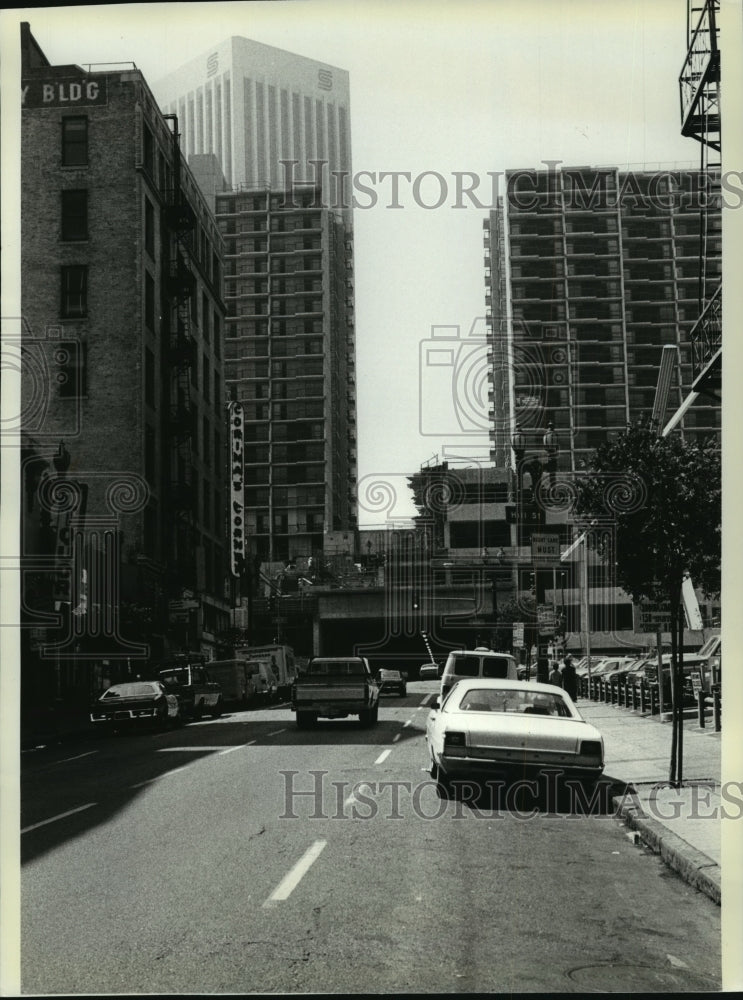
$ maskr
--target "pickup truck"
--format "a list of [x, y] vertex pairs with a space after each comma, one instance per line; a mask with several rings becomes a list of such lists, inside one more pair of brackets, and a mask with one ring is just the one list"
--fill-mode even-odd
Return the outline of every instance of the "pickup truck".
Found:
[[362, 726], [376, 725], [378, 719], [379, 689], [367, 660], [361, 657], [315, 657], [309, 661], [306, 669], [293, 683], [291, 697], [291, 709], [296, 712], [297, 727], [312, 726], [319, 717], [334, 719], [357, 715]]
[[168, 693], [178, 696], [181, 715], [199, 720], [205, 712], [215, 718], [221, 715], [223, 707], [221, 685], [211, 680], [203, 664], [179, 663], [159, 671], [158, 677]]

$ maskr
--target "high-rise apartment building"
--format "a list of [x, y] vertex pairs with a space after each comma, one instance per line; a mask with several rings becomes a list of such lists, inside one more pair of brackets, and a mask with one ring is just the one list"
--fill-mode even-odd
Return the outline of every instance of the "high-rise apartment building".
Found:
[[275, 562], [322, 554], [326, 536], [356, 527], [356, 444], [352, 258], [350, 238], [337, 215], [322, 206], [320, 189], [309, 186], [286, 192], [261, 189], [216, 195], [217, 220], [225, 243], [225, 297], [227, 305], [225, 374], [230, 395], [244, 406], [246, 532], [262, 561]]
[[[510, 459], [508, 445], [518, 423], [526, 452], [541, 451], [549, 422], [553, 423], [559, 448], [558, 469], [572, 470], [611, 434], [621, 432], [630, 421], [652, 413], [663, 346], [676, 348], [676, 365], [661, 423], [677, 410], [694, 380], [690, 332], [698, 316], [700, 296], [699, 259], [703, 239], [706, 281], [719, 281], [721, 255], [719, 177], [694, 170], [631, 173], [612, 168], [565, 168], [561, 170], [513, 171], [507, 175], [508, 196], [484, 223], [491, 354], [507, 357], [508, 385], [504, 385], [502, 362], [494, 370], [495, 419], [491, 456], [497, 463]], [[720, 406], [714, 399], [702, 398], [685, 413], [680, 432], [691, 437], [720, 434]], [[703, 230], [700, 225], [700, 204], [706, 205]]]
[[[345, 70], [240, 37], [231, 37], [154, 85], [163, 110], [178, 114], [184, 148], [213, 202], [226, 245], [225, 290], [227, 309], [225, 374], [230, 395], [244, 404], [246, 530], [250, 552], [265, 562], [274, 563], [330, 551], [334, 532], [356, 531], [356, 494], [355, 349], [352, 212], [345, 199], [350, 198], [351, 152], [349, 76]], [[209, 157], [219, 164], [224, 180], [223, 191]]]
[[[284, 187], [292, 180], [321, 184], [334, 205], [341, 206], [340, 197], [335, 197], [335, 184], [331, 170], [351, 177], [350, 97], [348, 71], [239, 36], [233, 36], [157, 82], [153, 88], [163, 110], [179, 115], [185, 155], [213, 153], [219, 159], [228, 187]], [[326, 185], [333, 183], [333, 195]]]
[[[56, 664], [58, 687], [88, 697], [95, 685], [142, 669], [145, 664], [182, 648], [214, 655], [218, 633], [228, 625], [226, 529], [228, 491], [224, 381], [223, 241], [215, 220], [178, 150], [178, 123], [163, 117], [141, 73], [134, 66], [112, 70], [50, 65], [25, 23], [23, 27], [22, 218], [24, 553], [39, 571], [30, 584], [29, 623], [38, 623], [32, 646], [41, 666]], [[68, 632], [53, 624], [59, 612]]]

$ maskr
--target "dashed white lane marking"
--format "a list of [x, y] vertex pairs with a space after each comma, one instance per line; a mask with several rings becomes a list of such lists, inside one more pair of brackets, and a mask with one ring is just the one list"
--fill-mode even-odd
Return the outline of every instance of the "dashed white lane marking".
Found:
[[175, 747], [159, 748], [157, 752], [185, 752], [220, 751], [233, 748], [230, 746], [221, 745], [211, 746], [202, 746], [187, 746]]
[[21, 829], [21, 834], [22, 834], [65, 818], [88, 809], [96, 805], [98, 803], [89, 803], [49, 818]]
[[257, 740], [252, 740], [245, 744], [236, 746], [220, 751], [220, 755], [225, 755], [231, 753], [235, 751], [255, 744]]
[[392, 750], [388, 749], [383, 751], [374, 763], [379, 764], [383, 762], [387, 758]]
[[429, 695], [426, 695], [422, 702], [421, 702], [419, 707], [422, 707], [426, 705], [430, 700], [432, 696], [432, 694], [427, 694]]
[[271, 736], [279, 734], [287, 731], [286, 728], [285, 728], [272, 732], [266, 735]]
[[266, 907], [288, 898], [309, 869], [319, 856], [327, 844], [326, 840], [317, 840], [305, 853], [282, 880], [263, 904]]
[[403, 728], [405, 728], [411, 725], [412, 723], [412, 719], [408, 720], [404, 723]]
[[401, 734], [397, 733], [393, 738], [393, 743], [398, 741], [401, 737]]
[[93, 755], [99, 752], [98, 750], [94, 750], [73, 756], [73, 757], [62, 759], [58, 761], [53, 762], [54, 764], [58, 764], [75, 760], [83, 758], [88, 756]]

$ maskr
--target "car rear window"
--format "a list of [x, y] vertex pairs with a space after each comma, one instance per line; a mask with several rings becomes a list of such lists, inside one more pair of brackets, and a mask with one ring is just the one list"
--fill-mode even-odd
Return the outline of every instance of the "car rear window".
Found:
[[347, 660], [328, 661], [318, 660], [310, 663], [307, 669], [307, 673], [311, 676], [365, 676], [365, 671], [363, 662], [356, 660]]
[[558, 693], [551, 694], [527, 690], [521, 691], [513, 689], [490, 689], [472, 689], [464, 693], [459, 704], [459, 710], [471, 712], [490, 712], [528, 714], [567, 718], [572, 714], [562, 695]]
[[504, 657], [483, 657], [483, 665], [482, 676], [487, 678], [506, 679], [508, 676], [509, 660]]
[[159, 684], [153, 683], [144, 683], [134, 683], [123, 685], [112, 686], [104, 693], [103, 697], [112, 699], [122, 697], [146, 697], [160, 692]]
[[452, 659], [452, 672], [458, 675], [476, 677], [479, 675], [480, 657], [475, 655], [454, 655]]

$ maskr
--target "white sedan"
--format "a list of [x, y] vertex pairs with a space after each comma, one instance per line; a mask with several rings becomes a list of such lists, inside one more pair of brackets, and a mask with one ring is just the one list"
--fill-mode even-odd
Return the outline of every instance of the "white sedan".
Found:
[[440, 706], [436, 701], [427, 721], [426, 738], [432, 774], [443, 788], [454, 778], [486, 778], [498, 775], [535, 775], [546, 769], [561, 771], [563, 777], [575, 777], [592, 784], [601, 776], [604, 765], [604, 745], [600, 731], [585, 721], [567, 693], [555, 685], [480, 678], [458, 681]]

